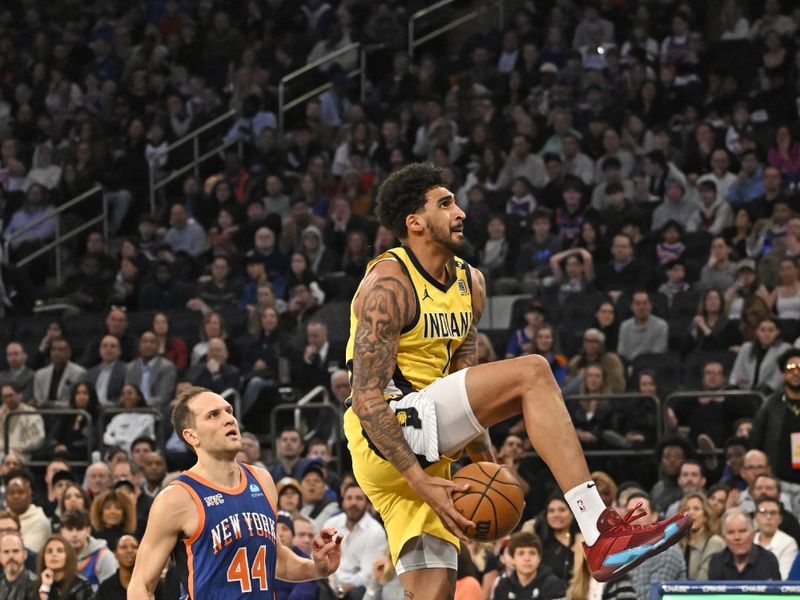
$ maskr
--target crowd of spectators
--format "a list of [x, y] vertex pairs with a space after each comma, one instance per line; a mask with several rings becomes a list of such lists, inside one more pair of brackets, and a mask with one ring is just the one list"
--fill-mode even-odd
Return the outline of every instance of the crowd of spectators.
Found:
[[[0, 6], [0, 212], [4, 253], [0, 274], [0, 329], [5, 350], [0, 423], [10, 434], [2, 466], [0, 553], [4, 586], [45, 585], [82, 600], [105, 579], [103, 598], [123, 597], [152, 497], [164, 486], [166, 473], [192, 463], [167, 421], [171, 400], [190, 384], [238, 395], [245, 428], [264, 433], [272, 407], [289, 396], [325, 386], [336, 404], [350, 395], [344, 361], [345, 311], [369, 260], [398, 243], [373, 217], [376, 191], [391, 171], [414, 160], [440, 166], [466, 217], [464, 231], [475, 247], [466, 258], [485, 273], [490, 296], [519, 294], [510, 320], [481, 336], [481, 362], [536, 352], [549, 360], [586, 450], [633, 450], [634, 460], [591, 458], [598, 485], [622, 513], [641, 504], [653, 519], [686, 508], [697, 523], [684, 547], [638, 569], [602, 597], [646, 597], [648, 582], [663, 579], [786, 579], [794, 568], [800, 504], [797, 446], [800, 379], [800, 208], [800, 10], [788, 1], [507, 1], [502, 26], [493, 3], [457, 1], [419, 25], [424, 34], [466, 10], [478, 10], [471, 23], [407, 53], [407, 19], [427, 2], [150, 0], [28, 1]], [[492, 432], [500, 458], [518, 473], [528, 493], [527, 524], [504, 548], [473, 546], [463, 560], [460, 582], [475, 574], [481, 597], [584, 597], [595, 594], [569, 512], [537, 459], [521, 458], [529, 442], [512, 421]], [[309, 533], [330, 519], [352, 532], [351, 552], [365, 548], [356, 538], [382, 535], [368, 509], [362, 493], [328, 463], [342, 448], [307, 444], [291, 428], [261, 450], [258, 436], [247, 434], [241, 460], [267, 463], [279, 487], [285, 541], [308, 554]], [[382, 552], [353, 556], [329, 588], [348, 597], [391, 598], [398, 585]], [[286, 113], [279, 131], [278, 84], [284, 75], [354, 41], [370, 48], [363, 88], [348, 74], [360, 64], [357, 52], [345, 52], [287, 87], [295, 96], [323, 82], [331, 88]], [[152, 213], [149, 185], [192, 160], [191, 146], [167, 150], [169, 144], [232, 108], [237, 115], [198, 139], [203, 151], [229, 140], [234, 146], [159, 190]], [[94, 229], [70, 241], [64, 280], [57, 282], [51, 254], [14, 266], [63, 231], [94, 217], [107, 205], [109, 240]], [[42, 580], [49, 545], [61, 545], [70, 565], [51, 582]], [[337, 423], [312, 415], [306, 425], [325, 441]], [[43, 490], [24, 467], [31, 461], [49, 461]], [[103, 192], [56, 215], [57, 209], [98, 183]], [[90, 457], [92, 435], [101, 449], [78, 484], [76, 462]], [[319, 587], [283, 591], [277, 597], [314, 597]], [[85, 410], [57, 417], [37, 410], [55, 407]], [[28, 316], [35, 305], [52, 310], [59, 317]], [[626, 391], [641, 393], [640, 399], [606, 399]], [[670, 392], [689, 389], [699, 394], [669, 399]]]

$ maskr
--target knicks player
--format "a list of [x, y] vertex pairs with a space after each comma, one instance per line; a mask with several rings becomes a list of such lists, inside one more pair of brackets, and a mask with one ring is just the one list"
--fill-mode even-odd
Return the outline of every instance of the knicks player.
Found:
[[416, 163], [394, 172], [379, 189], [377, 212], [380, 223], [393, 231], [403, 244], [372, 260], [353, 300], [347, 358], [352, 380], [352, 396], [343, 421], [355, 476], [384, 520], [393, 560], [408, 598], [440, 599], [452, 597], [457, 565], [457, 545], [471, 523], [455, 509], [450, 494], [457, 487], [449, 481], [451, 460], [464, 449], [473, 460], [494, 460], [486, 428], [521, 413], [531, 442], [553, 472], [588, 542], [584, 549], [596, 580], [611, 580], [674, 543], [688, 531], [692, 521], [683, 513], [666, 522], [643, 526], [629, 524], [637, 515], [623, 517], [604, 505], [595, 487], [557, 384], [544, 357], [532, 355], [478, 366], [476, 329], [486, 302], [484, 276], [457, 256], [468, 248], [463, 232], [464, 215], [436, 168]]
[[235, 462], [234, 457], [242, 448], [241, 434], [230, 404], [217, 394], [203, 388], [193, 387], [179, 397], [173, 411], [173, 425], [186, 444], [197, 456], [197, 463], [161, 492], [153, 503], [128, 591], [128, 600], [151, 599], [169, 554], [174, 551], [180, 575], [182, 600], [224, 600], [244, 598], [274, 598], [275, 578], [291, 581], [303, 581], [327, 577], [337, 569], [340, 558], [340, 537], [334, 529], [323, 529], [313, 542], [313, 559], [300, 558], [291, 549], [282, 545], [276, 534], [276, 486], [266, 470]]

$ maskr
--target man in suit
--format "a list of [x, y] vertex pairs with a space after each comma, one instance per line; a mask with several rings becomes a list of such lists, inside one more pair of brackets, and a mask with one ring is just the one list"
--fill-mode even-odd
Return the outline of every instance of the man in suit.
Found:
[[126, 311], [122, 308], [114, 306], [109, 311], [105, 319], [106, 333], [91, 341], [87, 346], [81, 359], [80, 363], [86, 367], [96, 365], [101, 361], [100, 352], [100, 347], [105, 336], [111, 335], [117, 338], [120, 344], [121, 359], [127, 362], [131, 361], [135, 358], [137, 347], [136, 337], [127, 332], [128, 324]]
[[54, 337], [50, 345], [50, 365], [36, 371], [34, 377], [34, 402], [40, 404], [53, 404], [59, 407], [68, 407], [73, 386], [81, 381], [85, 380], [86, 372], [84, 368], [70, 360], [71, 356], [71, 348], [69, 342], [62, 337]]
[[121, 352], [121, 345], [119, 339], [110, 334], [103, 337], [99, 347], [101, 361], [90, 369], [87, 374], [87, 379], [95, 388], [101, 406], [114, 406], [118, 404], [119, 398], [124, 385], [127, 365], [120, 360]]
[[219, 394], [230, 388], [239, 389], [241, 378], [241, 372], [237, 367], [228, 363], [228, 350], [224, 340], [215, 337], [209, 340], [206, 360], [195, 365], [188, 371], [187, 378], [196, 386], [205, 387]]
[[6, 357], [8, 369], [0, 372], [0, 385], [11, 383], [17, 385], [22, 391], [22, 402], [29, 402], [33, 397], [33, 393], [34, 371], [27, 366], [27, 355], [21, 343], [17, 341], [10, 341], [6, 348]]
[[168, 360], [158, 355], [158, 342], [155, 334], [151, 331], [146, 331], [140, 336], [139, 349], [139, 357], [128, 364], [124, 383], [138, 386], [142, 393], [148, 406], [165, 407], [172, 398], [177, 375], [175, 366]]
[[344, 368], [344, 349], [330, 344], [328, 337], [328, 327], [319, 320], [312, 320], [306, 326], [306, 336], [307, 342], [302, 353], [293, 363], [293, 380], [295, 384], [301, 391], [306, 392], [319, 385], [323, 385], [330, 391], [330, 376], [333, 371]]

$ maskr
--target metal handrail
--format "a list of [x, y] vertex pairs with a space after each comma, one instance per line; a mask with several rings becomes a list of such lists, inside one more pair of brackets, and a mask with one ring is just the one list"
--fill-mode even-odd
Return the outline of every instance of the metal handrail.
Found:
[[199, 136], [220, 123], [237, 115], [237, 111], [234, 109], [230, 109], [230, 110], [216, 118], [200, 126], [196, 129], [185, 135], [166, 147], [164, 150], [154, 153], [153, 156], [164, 156], [176, 148], [182, 145], [189, 140]]
[[115, 415], [126, 413], [137, 413], [150, 414], [154, 416], [155, 424], [154, 428], [156, 437], [157, 447], [164, 448], [164, 433], [161, 424], [163, 420], [163, 414], [161, 410], [153, 407], [145, 407], [127, 408], [116, 406], [100, 406], [98, 418], [99, 424], [97, 435], [97, 443], [100, 448], [105, 446], [103, 435], [105, 432], [105, 426]]
[[286, 84], [304, 74], [343, 55], [356, 51], [361, 51], [360, 67], [348, 72], [348, 79], [362, 74], [362, 69], [365, 59], [364, 55], [365, 51], [360, 42], [354, 42], [331, 52], [284, 76], [280, 81], [278, 87], [278, 132], [283, 135], [285, 120], [285, 112], [324, 92], [333, 87], [332, 82], [327, 82], [318, 86], [289, 102], [285, 102]]
[[231, 403], [234, 411], [234, 415], [236, 416], [239, 421], [241, 421], [244, 415], [242, 415], [241, 402], [241, 396], [239, 392], [236, 388], [231, 387], [224, 390], [220, 395], [227, 400], [230, 398], [232, 399]]
[[101, 222], [103, 227], [104, 240], [108, 240], [108, 210], [106, 198], [103, 197], [101, 214], [88, 220], [66, 233], [62, 234], [60, 217], [64, 212], [103, 191], [101, 184], [96, 185], [65, 203], [57, 207], [51, 212], [43, 216], [16, 232], [5, 241], [5, 255], [10, 256], [9, 250], [12, 242], [48, 220], [53, 219], [55, 226], [55, 238], [35, 251], [19, 260], [15, 266], [20, 267], [25, 266], [40, 256], [54, 249], [56, 253], [56, 278], [58, 285], [62, 283], [61, 270], [61, 244], [69, 240], [86, 230]]
[[[322, 397], [322, 402], [328, 404], [329, 400], [327, 390], [323, 385], [319, 385], [314, 388], [305, 394], [295, 403], [297, 407], [304, 407], [310, 404], [312, 400], [320, 396]], [[301, 408], [296, 408], [294, 415], [294, 424], [296, 429], [300, 430], [300, 418]]]
[[[332, 428], [331, 436], [328, 442], [332, 452], [333, 461], [336, 466], [337, 473], [341, 476], [342, 470], [342, 460], [340, 442], [343, 431], [341, 426], [342, 416], [342, 411], [340, 407], [330, 402], [318, 402], [314, 403], [308, 401], [299, 409], [298, 409], [295, 403], [282, 403], [275, 406], [272, 410], [270, 416], [270, 426], [271, 438], [273, 441], [278, 439], [279, 433], [277, 427], [277, 417], [279, 413], [292, 412], [296, 415], [298, 410], [320, 410], [331, 413], [331, 417], [335, 419], [338, 425]], [[304, 396], [304, 399], [313, 393], [318, 395], [317, 389], [323, 386], [319, 386]]]
[[582, 394], [571, 395], [564, 398], [565, 402], [569, 401], [594, 400], [608, 401], [619, 400], [650, 400], [654, 402], [656, 410], [656, 439], [654, 440], [656, 444], [662, 439], [665, 429], [665, 413], [662, 407], [663, 405], [660, 399], [649, 394], [645, 394], [634, 392], [625, 392], [621, 393], [596, 394], [592, 395]]
[[413, 59], [415, 49], [422, 44], [443, 34], [473, 19], [479, 15], [481, 11], [489, 8], [490, 4], [495, 4], [498, 9], [498, 24], [502, 28], [504, 21], [505, 0], [495, 0], [494, 2], [483, 5], [478, 8], [450, 21], [446, 24], [420, 38], [415, 38], [416, 23], [422, 18], [438, 10], [456, 2], [456, 0], [441, 0], [416, 12], [409, 18], [408, 25], [408, 53], [410, 58]]
[[191, 131], [168, 146], [163, 150], [154, 154], [152, 158], [159, 158], [165, 156], [178, 147], [183, 145], [189, 141], [193, 142], [193, 160], [187, 164], [156, 181], [155, 176], [157, 170], [154, 166], [154, 160], [148, 160], [149, 201], [151, 214], [156, 215], [156, 194], [162, 188], [191, 169], [195, 169], [195, 176], [199, 177], [199, 164], [216, 154], [235, 144], [239, 143], [241, 152], [241, 142], [236, 140], [224, 141], [214, 148], [200, 156], [199, 136], [222, 123], [239, 115], [235, 109], [231, 109], [226, 112]]
[[[37, 408], [35, 412], [18, 410], [9, 411], [4, 422], [3, 430], [4, 452], [8, 454], [9, 448], [9, 422], [11, 417], [18, 416], [37, 416], [44, 417], [48, 415], [59, 416], [76, 415], [80, 415], [86, 418], [89, 435], [87, 437], [87, 461], [71, 461], [71, 464], [78, 466], [85, 466], [91, 463], [91, 455], [94, 449], [93, 420], [91, 414], [82, 409], [68, 408]], [[45, 466], [51, 461], [47, 460], [30, 460], [25, 462], [27, 466], [38, 467]], [[45, 428], [45, 440], [47, 440], [47, 432]]]

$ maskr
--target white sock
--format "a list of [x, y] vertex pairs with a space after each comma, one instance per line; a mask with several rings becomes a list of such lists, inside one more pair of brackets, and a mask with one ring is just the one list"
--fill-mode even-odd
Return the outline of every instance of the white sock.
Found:
[[564, 496], [576, 519], [587, 546], [593, 545], [601, 533], [597, 528], [597, 520], [606, 507], [598, 492], [595, 482], [590, 481], [581, 484], [566, 492]]

